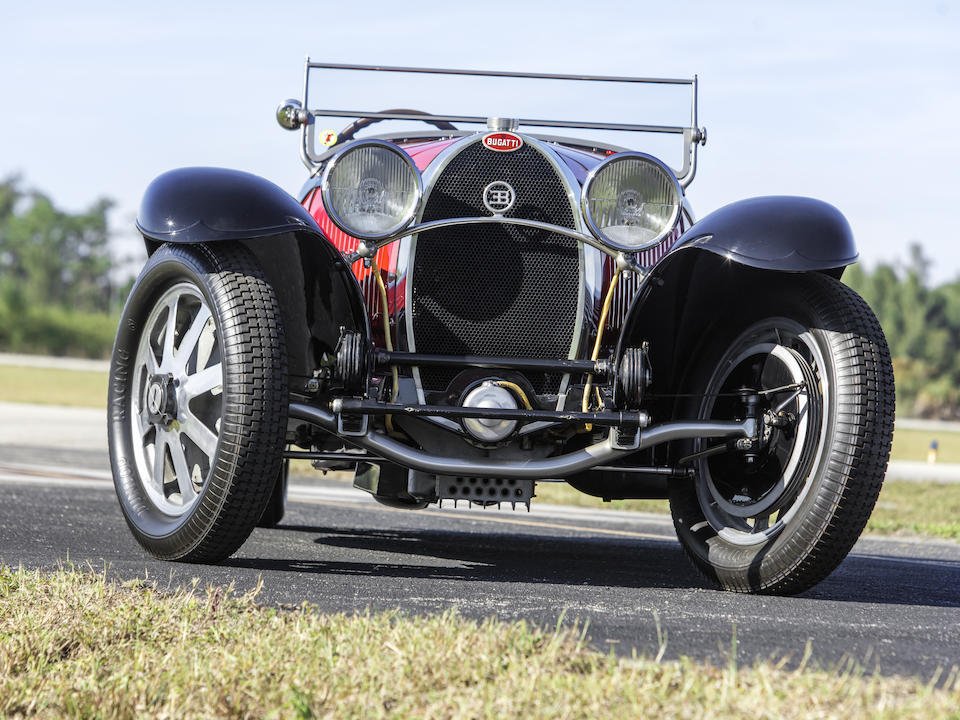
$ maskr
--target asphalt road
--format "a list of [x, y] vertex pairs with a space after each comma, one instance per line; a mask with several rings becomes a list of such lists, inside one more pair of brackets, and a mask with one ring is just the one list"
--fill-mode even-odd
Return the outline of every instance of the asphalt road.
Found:
[[814, 662], [830, 666], [851, 658], [871, 671], [931, 677], [938, 670], [960, 665], [960, 544], [864, 538], [836, 572], [814, 589], [796, 598], [753, 597], [708, 590], [687, 563], [666, 519], [648, 515], [546, 507], [531, 513], [487, 510], [432, 510], [414, 512], [386, 509], [340, 483], [297, 485], [282, 528], [256, 531], [235, 557], [217, 566], [190, 566], [155, 561], [144, 554], [128, 532], [118, 508], [102, 451], [68, 449], [57, 451], [0, 444], [0, 563], [48, 568], [62, 560], [108, 567], [116, 578], [151, 577], [164, 587], [190, 583], [193, 578], [246, 591], [263, 578], [262, 602], [298, 604], [306, 600], [332, 612], [399, 608], [414, 615], [457, 608], [465, 617], [523, 619], [550, 628], [560, 620], [588, 622], [587, 636], [597, 648], [656, 655], [660, 637], [666, 637], [666, 658], [686, 655], [726, 664], [735, 638], [738, 663], [764, 658], [800, 660], [809, 646]]

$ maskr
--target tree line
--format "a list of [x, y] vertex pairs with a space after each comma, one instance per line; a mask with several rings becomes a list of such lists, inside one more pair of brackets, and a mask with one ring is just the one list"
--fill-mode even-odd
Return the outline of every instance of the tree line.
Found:
[[108, 357], [116, 327], [118, 295], [111, 270], [113, 266], [108, 218], [113, 202], [106, 198], [99, 199], [86, 209], [75, 213], [58, 208], [47, 195], [26, 187], [19, 175], [0, 180], [0, 350], [91, 357]]
[[883, 328], [893, 356], [897, 396], [897, 414], [902, 417], [923, 417], [949, 419], [960, 419], [960, 293], [960, 279], [933, 287], [929, 284], [929, 271], [932, 261], [924, 255], [921, 245], [915, 244], [909, 247], [907, 261], [902, 263], [881, 263], [869, 271], [859, 264], [848, 268], [842, 279], [867, 301], [877, 315]]
[[[0, 181], [0, 350], [108, 358], [120, 307], [132, 278], [115, 278], [108, 219], [114, 202], [104, 197], [76, 214], [57, 207], [48, 195], [25, 187], [21, 177], [13, 176]], [[912, 245], [903, 263], [882, 263], [869, 270], [858, 264], [847, 269], [843, 280], [864, 297], [876, 313], [887, 336], [894, 359], [899, 415], [960, 419], [960, 279], [932, 288], [929, 283], [930, 260], [919, 245]]]

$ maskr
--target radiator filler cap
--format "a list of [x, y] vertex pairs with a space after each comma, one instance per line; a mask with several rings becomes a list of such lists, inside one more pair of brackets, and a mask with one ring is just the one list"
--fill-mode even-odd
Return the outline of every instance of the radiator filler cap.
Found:
[[488, 130], [493, 131], [516, 131], [519, 125], [519, 120], [515, 118], [493, 117], [489, 117], [486, 122]]

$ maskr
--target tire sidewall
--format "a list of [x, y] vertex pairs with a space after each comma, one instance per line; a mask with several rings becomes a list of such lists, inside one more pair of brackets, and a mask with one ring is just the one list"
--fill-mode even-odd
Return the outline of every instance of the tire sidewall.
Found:
[[[171, 516], [158, 509], [146, 494], [139, 473], [130, 418], [134, 374], [139, 345], [148, 317], [160, 295], [178, 282], [188, 281], [198, 289], [213, 316], [221, 346], [221, 359], [224, 368], [222, 401], [225, 407], [234, 392], [227, 367], [235, 361], [228, 319], [223, 316], [223, 301], [216, 296], [216, 288], [212, 278], [217, 269], [200, 248], [163, 246], [150, 257], [134, 285], [122, 312], [111, 360], [108, 399], [108, 436], [115, 488], [126, 520], [138, 541], [148, 542], [150, 551], [159, 556], [179, 556], [187, 553], [200, 542], [211, 529], [226, 498], [232, 473], [224, 473], [221, 447], [226, 427], [221, 427], [217, 447], [208, 477], [191, 508], [179, 516]], [[223, 423], [227, 423], [227, 414], [223, 412]]]
[[[774, 585], [794, 572], [824, 533], [830, 513], [814, 513], [816, 507], [836, 505], [843, 490], [842, 478], [838, 478], [832, 461], [837, 451], [837, 359], [830, 338], [836, 331], [823, 327], [823, 320], [796, 294], [784, 288], [772, 310], [745, 323], [737, 331], [724, 333], [713, 338], [704, 352], [705, 362], [701, 363], [692, 376], [691, 387], [704, 388], [721, 360], [736, 343], [749, 334], [751, 328], [768, 319], [782, 317], [803, 325], [825, 365], [817, 369], [828, 399], [823, 408], [819, 447], [808, 475], [809, 479], [789, 522], [765, 541], [749, 545], [734, 544], [721, 537], [707, 519], [698, 497], [695, 478], [671, 485], [670, 504], [678, 537], [698, 568], [711, 580], [729, 589], [745, 591], [761, 591]], [[698, 416], [701, 407], [690, 404], [686, 415]]]

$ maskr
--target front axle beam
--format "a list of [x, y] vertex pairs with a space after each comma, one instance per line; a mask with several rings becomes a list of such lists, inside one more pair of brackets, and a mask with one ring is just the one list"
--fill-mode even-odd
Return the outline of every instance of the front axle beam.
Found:
[[[584, 448], [548, 458], [536, 459], [502, 459], [480, 456], [444, 456], [425, 451], [394, 439], [379, 431], [371, 430], [350, 437], [350, 442], [372, 453], [408, 468], [436, 475], [472, 477], [540, 479], [563, 478], [600, 465], [605, 465], [644, 449], [670, 441], [695, 438], [753, 438], [757, 430], [755, 419], [741, 421], [679, 421], [660, 424], [641, 431], [638, 446], [628, 449], [618, 448], [610, 437]], [[338, 433], [337, 417], [328, 410], [307, 403], [293, 402], [289, 405], [289, 417], [314, 424], [334, 434]]]

